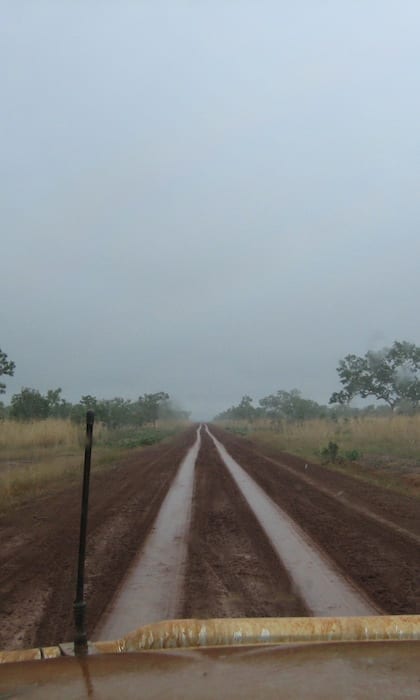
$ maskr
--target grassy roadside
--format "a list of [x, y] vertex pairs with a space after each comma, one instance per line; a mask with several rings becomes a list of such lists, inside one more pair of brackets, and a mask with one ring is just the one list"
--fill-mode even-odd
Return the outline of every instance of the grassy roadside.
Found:
[[[317, 419], [298, 423], [285, 421], [275, 428], [266, 421], [259, 421], [251, 425], [244, 422], [225, 422], [222, 427], [247, 437], [273, 450], [291, 453], [309, 461], [320, 463], [328, 468], [346, 473], [369, 483], [374, 483], [397, 492], [420, 497], [420, 415], [412, 416], [372, 417], [346, 419], [337, 421]], [[337, 446], [337, 452], [334, 459], [334, 450], [329, 449], [330, 444]]]
[[[30, 499], [52, 491], [56, 491], [81, 478], [85, 435], [85, 429], [68, 421], [50, 419], [31, 423], [18, 423], [14, 421], [0, 421], [0, 513]], [[93, 466], [95, 470], [109, 469], [135, 451], [149, 445], [168, 440], [187, 426], [182, 423], [165, 423], [158, 427], [124, 428], [109, 430], [100, 425], [95, 425], [94, 432]]]

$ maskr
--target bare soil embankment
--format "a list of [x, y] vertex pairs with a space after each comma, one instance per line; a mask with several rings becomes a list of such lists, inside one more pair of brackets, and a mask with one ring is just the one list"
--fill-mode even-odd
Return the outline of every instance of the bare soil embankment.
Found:
[[[284, 453], [276, 455], [271, 449], [266, 452], [262, 446], [232, 435], [212, 425], [212, 431], [223, 443], [232, 456], [284, 511], [288, 513], [331, 558], [348, 577], [360, 588], [387, 614], [415, 614], [420, 612], [420, 548], [417, 540], [420, 529], [420, 517], [418, 501], [331, 471], [318, 465], [305, 466], [305, 461]], [[308, 475], [313, 483], [308, 482]]]

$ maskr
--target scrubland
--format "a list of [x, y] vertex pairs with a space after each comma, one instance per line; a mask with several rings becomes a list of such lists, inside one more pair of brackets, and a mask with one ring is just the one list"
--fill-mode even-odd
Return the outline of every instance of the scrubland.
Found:
[[[74, 424], [70, 420], [46, 419], [27, 423], [10, 420], [0, 421], [0, 510], [4, 510], [52, 489], [59, 489], [63, 484], [81, 477], [85, 436], [85, 426]], [[144, 426], [140, 428], [130, 427], [107, 429], [98, 422], [94, 427], [93, 468], [98, 469], [110, 468], [132, 451], [161, 441], [173, 435], [186, 425], [180, 421], [161, 422], [157, 427]]]
[[[325, 419], [317, 419], [298, 422], [293, 421], [281, 421], [275, 424], [267, 420], [261, 420], [250, 423], [243, 421], [226, 421], [219, 424], [233, 432], [249, 437], [274, 449], [297, 455], [310, 461], [321, 462], [329, 468], [352, 473], [357, 478], [379, 483], [395, 490], [420, 496], [420, 415], [408, 416], [397, 415], [393, 416], [370, 416], [346, 418], [337, 420]], [[336, 446], [336, 455], [331, 448], [331, 444]]]
[[[259, 420], [251, 423], [244, 421], [224, 421], [221, 426], [278, 451], [290, 452], [310, 461], [324, 463], [328, 468], [350, 473], [358, 478], [383, 485], [394, 490], [420, 496], [420, 415], [408, 416], [396, 415], [392, 416], [355, 417], [336, 420], [317, 419], [298, 422], [285, 420], [275, 424], [267, 420]], [[81, 477], [85, 432], [84, 426], [77, 425], [68, 420], [48, 419], [28, 423], [6, 420], [0, 422], [0, 510], [4, 510], [45, 492], [61, 488], [64, 484]], [[94, 428], [93, 465], [95, 469], [111, 468], [132, 451], [168, 438], [186, 426], [186, 421], [161, 422], [157, 427], [127, 427], [108, 429], [97, 423]], [[337, 453], [332, 460], [330, 444], [337, 445]]]

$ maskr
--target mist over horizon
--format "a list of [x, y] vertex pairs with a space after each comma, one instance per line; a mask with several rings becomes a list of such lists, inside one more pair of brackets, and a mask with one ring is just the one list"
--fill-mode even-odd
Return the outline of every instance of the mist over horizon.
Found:
[[389, 347], [397, 339], [420, 344], [418, 317], [420, 240], [419, 172], [420, 158], [419, 4], [413, 1], [353, 4], [261, 2], [191, 4], [186, 1], [146, 3], [54, 3], [41, 0], [34, 5], [5, 3], [1, 8], [0, 39], [3, 96], [0, 207], [2, 214], [0, 347], [16, 365], [15, 377], [6, 377], [5, 403], [24, 386], [45, 391], [62, 386], [63, 396], [74, 403], [82, 396], [137, 398], [142, 393], [164, 391], [196, 420], [209, 420], [248, 394], [257, 400], [280, 389], [299, 389], [303, 396], [324, 404], [340, 386], [336, 368], [341, 357]]

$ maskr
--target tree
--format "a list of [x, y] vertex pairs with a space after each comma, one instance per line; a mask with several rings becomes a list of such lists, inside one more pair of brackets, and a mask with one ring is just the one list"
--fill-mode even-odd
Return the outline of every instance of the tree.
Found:
[[12, 395], [11, 403], [10, 416], [18, 420], [24, 420], [44, 419], [48, 417], [49, 415], [50, 408], [48, 399], [45, 397], [37, 390], [26, 387], [24, 387], [19, 394]]
[[252, 406], [253, 400], [249, 395], [244, 395], [237, 406], [233, 406], [217, 415], [214, 420], [245, 420], [251, 423], [259, 417], [262, 413], [261, 409]]
[[52, 412], [58, 408], [59, 407], [62, 400], [60, 395], [62, 391], [61, 387], [54, 390], [52, 389], [48, 389], [46, 398], [47, 398], [50, 408]]
[[158, 392], [154, 394], [145, 394], [135, 401], [117, 397], [110, 399], [98, 399], [90, 394], [82, 396], [78, 404], [70, 406], [70, 416], [72, 421], [79, 423], [85, 421], [86, 410], [93, 410], [97, 420], [110, 428], [117, 428], [124, 425], [140, 426], [146, 423], [156, 424], [157, 419], [163, 414], [167, 417], [174, 414], [174, 410], [168, 402], [170, 396], [165, 392]]
[[83, 423], [86, 418], [86, 412], [89, 410], [94, 410], [97, 420], [98, 418], [97, 411], [98, 401], [96, 397], [89, 395], [83, 395], [78, 404], [73, 405], [70, 410], [70, 418], [73, 422], [78, 423]]
[[97, 406], [98, 402], [98, 401], [96, 397], [91, 395], [83, 395], [80, 400], [80, 404], [84, 407], [86, 411], [89, 410], [95, 410]]
[[143, 397], [139, 397], [138, 403], [139, 402], [144, 423], [152, 423], [154, 426], [159, 418], [161, 405], [168, 401], [170, 397], [166, 392], [156, 392], [158, 393], [149, 394], [145, 393]]
[[325, 411], [318, 403], [312, 400], [303, 398], [300, 391], [296, 389], [293, 389], [289, 392], [282, 390], [278, 390], [276, 394], [272, 394], [260, 400], [260, 405], [264, 411], [265, 415], [275, 422], [279, 422], [282, 419], [301, 421], [323, 415]]
[[[15, 362], [8, 360], [7, 354], [0, 349], [0, 376], [4, 375], [13, 376], [15, 368]], [[0, 394], [5, 393], [6, 387], [5, 383], [0, 383]]]
[[63, 399], [61, 395], [62, 389], [60, 388], [54, 389], [49, 389], [46, 396], [49, 406], [49, 416], [56, 418], [69, 418], [72, 408], [72, 404]]
[[256, 410], [252, 404], [254, 399], [248, 395], [244, 395], [242, 398], [240, 403], [236, 409], [236, 418], [242, 420], [246, 420], [252, 423], [256, 415]]
[[132, 405], [131, 401], [120, 397], [116, 397], [109, 400], [100, 400], [96, 406], [96, 418], [110, 428], [116, 428], [122, 425], [130, 424], [131, 421]]
[[369, 351], [362, 357], [350, 354], [340, 361], [337, 369], [343, 389], [339, 392], [334, 392], [331, 397], [329, 403], [347, 404], [356, 396], [363, 398], [371, 396], [384, 401], [394, 410], [397, 406], [416, 409], [420, 401], [420, 347], [406, 341], [399, 342], [395, 341], [390, 348], [385, 348], [378, 352]]

